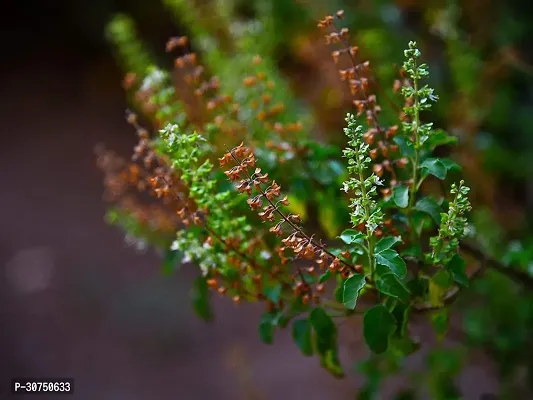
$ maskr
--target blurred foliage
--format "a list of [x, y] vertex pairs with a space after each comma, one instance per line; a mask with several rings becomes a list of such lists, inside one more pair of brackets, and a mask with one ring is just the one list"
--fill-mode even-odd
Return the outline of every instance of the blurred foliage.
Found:
[[[499, 261], [505, 268], [516, 269], [533, 276], [533, 213], [533, 188], [530, 177], [533, 172], [533, 55], [529, 46], [533, 31], [531, 3], [515, 1], [364, 0], [360, 1], [280, 0], [267, 1], [219, 0], [205, 1], [163, 0], [164, 4], [180, 28], [190, 36], [192, 44], [183, 54], [196, 50], [211, 76], [220, 77], [220, 92], [232, 95], [244, 106], [239, 115], [239, 122], [252, 128], [255, 136], [244, 139], [261, 143], [281, 140], [256, 120], [252, 104], [257, 95], [242, 85], [242, 77], [262, 73], [275, 84], [268, 93], [286, 108], [275, 121], [284, 125], [299, 122], [304, 128], [281, 141], [286, 144], [286, 163], [280, 168], [275, 150], [256, 151], [259, 163], [288, 189], [292, 212], [301, 214], [305, 222], [320, 221], [317, 230], [334, 239], [348, 222], [348, 206], [339, 191], [347, 173], [337, 158], [345, 138], [341, 135], [342, 115], [350, 106], [351, 98], [340, 84], [327, 89], [322, 88], [339, 79], [327, 49], [320, 44], [315, 22], [327, 13], [342, 7], [345, 11], [345, 23], [351, 30], [351, 42], [358, 45], [363, 58], [370, 60], [380, 102], [384, 105], [381, 117], [386, 125], [393, 124], [402, 105], [389, 83], [398, 77], [405, 43], [416, 39], [432, 72], [428, 82], [440, 97], [431, 111], [423, 111], [421, 115], [457, 137], [459, 148], [452, 153], [448, 145], [439, 147], [438, 156], [448, 157], [462, 165], [464, 175], [472, 187], [472, 232], [485, 253]], [[450, 351], [441, 340], [427, 357], [428, 370], [412, 375], [413, 393], [400, 393], [397, 398], [413, 398], [420, 385], [426, 385], [434, 399], [461, 398], [455, 378], [466, 363], [471, 350], [481, 348], [489, 353], [499, 368], [502, 398], [527, 398], [533, 385], [533, 354], [530, 349], [533, 329], [533, 287], [526, 283], [513, 281], [504, 272], [491, 270], [476, 279], [451, 309], [462, 314], [463, 322], [459, 328], [465, 337], [464, 343]], [[149, 121], [156, 127], [186, 119], [187, 102], [168, 100], [180, 88], [170, 89], [153, 85], [154, 65], [153, 50], [138, 39], [133, 19], [118, 15], [108, 26], [109, 39], [116, 44], [118, 58], [126, 71], [135, 73], [138, 85], [152, 82], [149, 103], [168, 107]], [[393, 334], [394, 345], [358, 364], [355, 369], [367, 377], [359, 398], [377, 398], [381, 384], [389, 376], [402, 373], [403, 359], [419, 348], [418, 342]], [[308, 319], [298, 320], [293, 324], [293, 337], [304, 355], [318, 350], [322, 366], [339, 376], [337, 356], [328, 344], [321, 346], [315, 333], [323, 331], [327, 340], [336, 341], [336, 330], [319, 311]], [[199, 314], [208, 319], [212, 316], [205, 299], [206, 281], [200, 277], [195, 286], [194, 305]], [[442, 338], [452, 325], [446, 308], [432, 314], [430, 320], [438, 338]], [[197, 130], [211, 138], [220, 138], [220, 127], [190, 120], [183, 124], [185, 131]], [[272, 342], [273, 326], [282, 317], [266, 314], [260, 325], [260, 335], [266, 343]], [[129, 232], [142, 232], [133, 219], [113, 210], [111, 217]], [[253, 58], [260, 54], [262, 63], [256, 65]], [[400, 308], [392, 306], [396, 318]], [[174, 262], [170, 253], [165, 262]], [[227, 143], [218, 143], [220, 150]]]

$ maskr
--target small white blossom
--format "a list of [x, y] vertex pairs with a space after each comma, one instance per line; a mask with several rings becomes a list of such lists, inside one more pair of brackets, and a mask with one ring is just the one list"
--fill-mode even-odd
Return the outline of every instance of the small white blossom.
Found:
[[271, 258], [271, 253], [265, 250], [262, 250], [260, 253], [260, 255], [262, 258], [267, 260]]
[[160, 69], [156, 69], [150, 73], [143, 81], [143, 82], [141, 86], [141, 91], [145, 91], [150, 89], [160, 84], [164, 81], [166, 77], [165, 73], [161, 70]]
[[367, 229], [368, 229], [372, 232], [373, 232], [377, 229], [378, 225], [374, 222], [373, 222], [370, 221], [366, 223], [366, 225]]
[[192, 260], [191, 254], [188, 252], [187, 251], [184, 255], [182, 262], [185, 264], [186, 263], [190, 263]]
[[206, 277], [209, 271], [209, 265], [205, 263], [200, 263], [199, 265], [201, 272], [202, 276]]
[[349, 189], [350, 190], [348, 182], [343, 182], [343, 186], [342, 190], [347, 193], [348, 193]]
[[345, 133], [349, 138], [348, 145], [350, 146], [343, 151], [343, 156], [348, 159], [349, 171], [352, 177], [344, 182], [342, 190], [346, 192], [353, 191], [355, 196], [351, 201], [350, 208], [352, 208], [351, 216], [351, 220], [354, 226], [364, 223], [367, 227], [369, 233], [374, 232], [382, 221], [383, 216], [376, 201], [372, 198], [377, 194], [376, 185], [383, 186], [383, 181], [377, 176], [372, 174], [365, 179], [366, 172], [372, 159], [368, 156], [369, 146], [365, 141], [363, 137], [363, 127], [357, 123], [356, 119], [351, 113], [346, 116], [347, 127], [343, 129]]

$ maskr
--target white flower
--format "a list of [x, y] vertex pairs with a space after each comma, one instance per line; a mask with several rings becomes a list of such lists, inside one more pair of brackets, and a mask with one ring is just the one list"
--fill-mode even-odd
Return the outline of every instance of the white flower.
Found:
[[379, 186], [383, 186], [383, 182], [385, 181], [378, 179], [380, 178], [376, 175], [374, 175], [374, 183]]
[[366, 225], [367, 229], [368, 229], [372, 232], [374, 232], [376, 229], [378, 225], [376, 223], [372, 222], [367, 222]]
[[348, 193], [349, 189], [349, 187], [348, 182], [344, 182], [343, 185], [343, 186], [342, 190], [347, 193]]
[[145, 91], [150, 89], [155, 86], [158, 85], [164, 81], [166, 77], [165, 73], [162, 70], [156, 69], [150, 73], [144, 80], [141, 87], [141, 91]]
[[199, 265], [201, 272], [202, 276], [206, 277], [209, 271], [209, 265], [207, 265], [204, 263], [200, 263]]
[[271, 253], [265, 250], [264, 250], [260, 252], [260, 255], [262, 258], [267, 260], [271, 258]]

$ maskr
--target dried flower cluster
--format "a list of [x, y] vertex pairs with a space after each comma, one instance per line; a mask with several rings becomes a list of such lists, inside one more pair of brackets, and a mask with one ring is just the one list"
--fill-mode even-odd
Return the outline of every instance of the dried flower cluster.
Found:
[[[336, 20], [343, 20], [344, 13], [341, 9], [335, 16], [329, 15], [319, 22], [318, 27], [322, 29], [325, 33], [326, 44], [336, 47], [331, 53], [333, 60], [338, 67], [341, 80], [347, 82], [351, 94], [354, 98], [353, 103], [356, 109], [358, 117], [364, 114], [366, 127], [363, 137], [366, 143], [370, 145], [369, 155], [373, 161], [373, 171], [379, 178], [384, 178], [387, 183], [381, 190], [382, 195], [388, 198], [392, 193], [392, 189], [400, 183], [397, 170], [405, 167], [408, 160], [400, 154], [398, 144], [393, 141], [399, 131], [398, 125], [393, 125], [389, 127], [385, 127], [380, 123], [379, 118], [381, 107], [377, 102], [377, 98], [374, 92], [376, 86], [372, 80], [369, 60], [358, 62], [359, 48], [350, 44], [349, 39], [349, 28], [343, 28], [339, 29], [336, 24]], [[342, 64], [346, 64], [346, 68], [342, 68]]]
[[257, 212], [262, 221], [268, 221], [273, 225], [268, 231], [279, 237], [284, 237], [281, 241], [284, 246], [277, 249], [282, 264], [287, 264], [289, 259], [284, 253], [289, 248], [295, 256], [291, 260], [297, 259], [313, 261], [315, 262], [304, 270], [298, 268], [296, 275], [302, 278], [295, 287], [295, 293], [302, 296], [303, 303], [307, 304], [311, 298], [316, 302], [320, 301], [318, 293], [323, 293], [324, 285], [320, 283], [315, 286], [316, 294], [303, 276], [303, 272], [314, 276], [318, 270], [328, 270], [332, 272], [339, 272], [345, 279], [353, 273], [362, 271], [350, 263], [351, 256], [349, 252], [343, 252], [340, 257], [333, 255], [323, 244], [316, 241], [313, 236], [308, 236], [302, 229], [300, 215], [291, 213], [287, 214], [282, 211], [281, 207], [290, 205], [286, 195], [282, 197], [280, 185], [269, 178], [267, 173], [262, 173], [261, 169], [256, 166], [255, 156], [250, 149], [242, 144], [232, 149], [219, 159], [220, 166], [227, 166], [233, 162], [235, 166], [224, 172], [229, 180], [233, 182], [240, 193], [245, 193], [249, 196], [247, 203], [252, 210]]
[[253, 74], [243, 77], [241, 87], [236, 90], [234, 95], [223, 94], [220, 90], [220, 81], [218, 77], [214, 76], [210, 78], [205, 77], [205, 67], [198, 63], [196, 53], [187, 52], [188, 39], [184, 37], [176, 37], [169, 40], [166, 47], [167, 51], [179, 50], [185, 53], [175, 59], [175, 65], [180, 71], [186, 84], [190, 87], [200, 105], [203, 125], [196, 125], [200, 129], [244, 139], [253, 144], [260, 142], [268, 142], [266, 148], [272, 151], [281, 163], [293, 158], [295, 154], [303, 151], [292, 136], [282, 140], [279, 139], [290, 133], [302, 132], [303, 126], [300, 121], [283, 123], [279, 121], [279, 117], [286, 109], [282, 102], [273, 102], [273, 95], [271, 91], [275, 86], [275, 82], [268, 79], [266, 73], [260, 69], [262, 62], [260, 55], [252, 58], [252, 66], [258, 71]]
[[[135, 114], [128, 112], [127, 121], [136, 127], [139, 140], [133, 151], [132, 161], [127, 161], [102, 146], [96, 147], [97, 164], [104, 173], [104, 184], [105, 188], [104, 199], [123, 213], [131, 215], [140, 226], [146, 226], [146, 230], [153, 232], [159, 232], [165, 235], [176, 231], [182, 224], [189, 225], [191, 215], [177, 214], [172, 210], [181, 209], [196, 210], [196, 205], [188, 196], [187, 190], [182, 181], [168, 167], [164, 158], [155, 152], [149, 138], [147, 130], [138, 125]], [[158, 201], [142, 201], [136, 193], [145, 193]], [[171, 186], [174, 195], [170, 196]]]

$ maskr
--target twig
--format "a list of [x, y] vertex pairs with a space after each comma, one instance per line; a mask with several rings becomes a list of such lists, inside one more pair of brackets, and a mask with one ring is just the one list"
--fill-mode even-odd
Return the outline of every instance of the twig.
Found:
[[[469, 281], [472, 281], [483, 273], [488, 268], [492, 268], [508, 277], [517, 283], [530, 289], [533, 289], [533, 278], [526, 273], [513, 266], [507, 266], [500, 262], [488, 256], [473, 243], [463, 242], [460, 245], [460, 249], [479, 261], [480, 263], [479, 267], [469, 276]], [[414, 305], [413, 308], [416, 312], [426, 312], [443, 308], [443, 307], [451, 305], [457, 298], [460, 293], [464, 291], [465, 287], [455, 287], [448, 292], [443, 300], [443, 305], [437, 306], [429, 304]]]
[[483, 252], [479, 247], [472, 243], [462, 242], [459, 248], [481, 262], [485, 267], [492, 268], [505, 275], [519, 284], [533, 290], [533, 278], [526, 272], [519, 269], [519, 267], [511, 265], [507, 266], [501, 262], [490, 257]]

